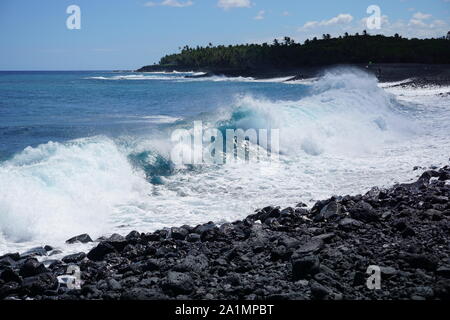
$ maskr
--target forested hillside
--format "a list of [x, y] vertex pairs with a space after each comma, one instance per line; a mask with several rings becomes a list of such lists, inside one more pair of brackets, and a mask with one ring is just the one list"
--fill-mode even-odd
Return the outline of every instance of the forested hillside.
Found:
[[337, 38], [332, 38], [328, 35], [323, 35], [322, 39], [307, 40], [301, 44], [286, 36], [283, 41], [276, 40], [272, 43], [235, 45], [225, 46], [221, 45], [217, 46], [197, 47], [193, 48], [185, 46], [180, 53], [167, 55], [161, 59], [159, 65], [147, 66], [137, 71], [149, 71], [164, 68], [176, 68], [181, 69], [186, 68], [216, 70], [227, 70], [232, 69], [246, 70], [270, 68], [295, 68], [309, 66], [316, 66], [346, 63], [414, 63], [445, 64], [450, 63], [450, 41], [443, 39], [407, 39], [400, 36], [388, 37], [380, 35], [372, 36], [364, 32], [362, 34], [350, 35], [346, 34]]

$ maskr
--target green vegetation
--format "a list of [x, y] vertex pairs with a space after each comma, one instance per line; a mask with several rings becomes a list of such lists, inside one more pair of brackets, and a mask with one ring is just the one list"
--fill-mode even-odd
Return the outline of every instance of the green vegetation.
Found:
[[390, 37], [379, 35], [368, 35], [366, 31], [361, 34], [351, 35], [346, 34], [337, 38], [333, 38], [329, 35], [323, 35], [323, 39], [306, 40], [303, 44], [298, 43], [286, 36], [283, 41], [275, 40], [271, 43], [222, 46], [212, 46], [191, 48], [186, 46], [177, 54], [167, 55], [161, 59], [159, 65], [149, 66], [140, 69], [139, 71], [147, 71], [164, 68], [183, 69], [183, 68], [215, 70], [250, 70], [295, 68], [309, 66], [318, 66], [334, 64], [379, 63], [413, 63], [446, 64], [450, 63], [450, 41], [443, 39], [407, 39], [397, 35]]

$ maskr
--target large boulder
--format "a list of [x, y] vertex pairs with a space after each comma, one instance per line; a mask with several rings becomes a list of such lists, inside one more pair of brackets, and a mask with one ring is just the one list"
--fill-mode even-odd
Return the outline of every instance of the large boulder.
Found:
[[78, 253], [66, 256], [62, 259], [62, 261], [68, 264], [72, 263], [76, 263], [82, 260], [86, 257], [86, 254], [83, 252], [79, 252], [81, 253]]
[[33, 277], [29, 277], [24, 279], [22, 284], [22, 288], [32, 295], [41, 294], [49, 290], [53, 291], [58, 289], [58, 281], [56, 277], [52, 273], [46, 272]]
[[168, 273], [168, 274], [165, 280], [162, 284], [162, 289], [166, 292], [173, 295], [188, 294], [192, 292], [194, 288], [194, 283], [192, 279], [188, 274], [184, 273], [176, 272], [172, 271]]
[[106, 242], [101, 242], [98, 246], [92, 249], [87, 255], [88, 259], [92, 260], [93, 261], [102, 261], [107, 254], [112, 253], [117, 251], [115, 249], [110, 243]]
[[380, 218], [378, 214], [374, 208], [368, 203], [364, 201], [359, 201], [356, 205], [349, 209], [350, 215], [352, 218], [361, 221], [368, 223], [366, 222], [374, 222], [379, 220]]
[[317, 273], [320, 271], [320, 262], [318, 257], [313, 255], [302, 256], [294, 255], [291, 262], [292, 264], [292, 274], [295, 281], [308, 278], [308, 277]]
[[19, 272], [20, 276], [24, 277], [24, 278], [38, 275], [42, 273], [48, 272], [48, 269], [41, 263], [37, 260], [33, 258], [29, 258], [25, 262], [21, 267]]
[[94, 242], [88, 234], [83, 234], [74, 237], [67, 240], [66, 243], [71, 244], [77, 243], [77, 242], [81, 243], [85, 243]]

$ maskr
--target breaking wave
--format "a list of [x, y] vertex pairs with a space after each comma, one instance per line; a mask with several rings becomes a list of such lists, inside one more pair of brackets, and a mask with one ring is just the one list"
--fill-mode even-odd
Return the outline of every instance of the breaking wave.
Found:
[[[416, 123], [408, 115], [409, 109], [397, 102], [394, 96], [379, 88], [376, 79], [358, 71], [334, 71], [326, 74], [311, 85], [303, 98], [296, 101], [264, 99], [246, 95], [237, 96], [233, 104], [203, 118], [206, 124], [220, 128], [263, 129], [280, 129], [280, 144], [282, 155], [275, 168], [269, 164], [197, 166], [177, 168], [170, 160], [171, 143], [166, 135], [146, 137], [124, 137], [113, 139], [101, 136], [79, 139], [64, 143], [49, 142], [34, 148], [28, 147], [8, 161], [0, 163], [0, 238], [0, 251], [5, 251], [1, 243], [21, 242], [58, 243], [76, 234], [89, 233], [95, 237], [109, 232], [134, 229], [147, 230], [186, 223], [193, 224], [212, 220], [217, 222], [242, 218], [257, 207], [276, 203], [281, 205], [302, 199], [306, 201], [323, 197], [339, 192], [353, 192], [376, 185], [388, 183], [387, 177], [405, 176], [405, 169], [427, 155], [418, 148], [395, 147], [414, 136]], [[372, 166], [384, 174], [369, 176], [363, 175]]]

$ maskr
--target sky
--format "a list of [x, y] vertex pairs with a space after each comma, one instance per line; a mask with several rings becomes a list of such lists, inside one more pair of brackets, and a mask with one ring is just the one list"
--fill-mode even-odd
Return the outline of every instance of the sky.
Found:
[[[367, 29], [366, 19], [371, 15], [366, 10], [371, 5], [377, 5], [381, 11], [381, 29], [367, 30], [372, 34], [379, 33], [387, 35], [399, 34], [409, 38], [443, 37], [450, 29], [450, 0], [317, 0], [311, 1], [299, 0], [91, 0], [0, 0], [0, 70], [134, 70], [144, 65], [153, 64], [166, 54], [178, 52], [180, 47], [213, 44], [228, 44], [272, 42], [274, 38], [289, 36], [299, 42], [326, 33], [336, 36], [345, 32], [354, 33]], [[67, 12], [67, 8], [72, 5], [79, 6], [80, 20], [72, 20], [73, 11]], [[71, 22], [80, 21], [80, 29], [68, 29], [67, 19]]]

